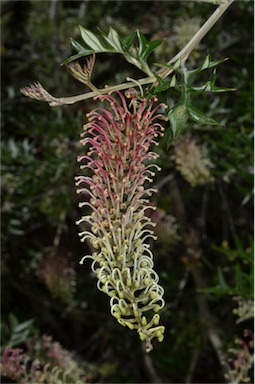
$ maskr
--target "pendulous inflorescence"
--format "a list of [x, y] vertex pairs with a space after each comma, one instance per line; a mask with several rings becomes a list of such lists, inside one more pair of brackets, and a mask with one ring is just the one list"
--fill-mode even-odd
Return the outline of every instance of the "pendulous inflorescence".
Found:
[[155, 171], [160, 169], [154, 162], [159, 156], [155, 153], [150, 151], [150, 145], [157, 145], [156, 138], [163, 135], [164, 128], [157, 120], [164, 117], [157, 111], [165, 105], [155, 105], [156, 97], [150, 100], [144, 99], [138, 100], [131, 91], [126, 92], [126, 98], [120, 91], [115, 91], [108, 95], [102, 95], [95, 97], [110, 104], [107, 109], [98, 108], [87, 114], [88, 122], [84, 127], [81, 144], [87, 147], [87, 154], [80, 156], [78, 160], [81, 164], [81, 169], [85, 171], [86, 175], [76, 176], [77, 193], [91, 197], [89, 201], [80, 202], [80, 207], [90, 207], [90, 214], [84, 216], [77, 222], [78, 226], [84, 222], [91, 226], [91, 231], [84, 231], [80, 233], [81, 241], [89, 239], [94, 249], [93, 254], [82, 257], [81, 264], [88, 258], [92, 259], [92, 268], [98, 279], [97, 287], [110, 296], [111, 313], [117, 319], [120, 324], [138, 332], [140, 339], [145, 342], [147, 353], [152, 349], [151, 339], [156, 338], [161, 342], [164, 336], [164, 326], [159, 325], [160, 316], [158, 312], [164, 306], [163, 293], [163, 288], [158, 284], [159, 278], [153, 267], [153, 255], [150, 247], [149, 240], [156, 239], [151, 228], [155, 225], [145, 213], [147, 209], [156, 209], [149, 204], [148, 198], [156, 189], [144, 187], [146, 183], [152, 182]]

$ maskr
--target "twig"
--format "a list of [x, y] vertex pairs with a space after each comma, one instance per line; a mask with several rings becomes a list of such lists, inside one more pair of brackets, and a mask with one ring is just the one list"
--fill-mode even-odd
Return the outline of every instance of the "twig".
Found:
[[180, 301], [184, 291], [184, 287], [185, 288], [190, 276], [190, 270], [186, 269], [184, 273], [184, 275], [182, 279], [179, 284], [178, 289], [178, 291], [176, 295], [175, 301], [174, 301], [172, 306], [175, 307], [177, 307]]
[[[59, 316], [62, 317], [66, 310], [60, 302], [54, 301], [47, 297], [43, 295], [40, 290], [32, 290], [31, 287], [26, 284], [25, 285], [16, 279], [12, 278], [10, 274], [6, 278], [10, 285], [19, 292], [30, 299], [31, 299], [31, 302], [36, 302], [40, 304], [40, 308], [45, 312], [43, 308], [49, 309], [59, 313]], [[82, 316], [86, 313], [86, 318], [90, 316], [94, 318], [102, 318], [104, 322], [108, 317], [108, 315], [101, 312], [97, 310], [87, 310], [81, 309], [77, 307], [73, 307], [72, 314], [79, 315], [77, 316]]]
[[56, 13], [57, 0], [51, 0], [50, 3], [49, 14], [49, 18], [50, 20], [54, 20]]
[[52, 107], [64, 105], [69, 104], [73, 104], [77, 102], [92, 98], [99, 95], [100, 94], [106, 94], [112, 91], [117, 90], [123, 90], [127, 89], [131, 87], [138, 86], [138, 84], [143, 85], [149, 84], [154, 82], [155, 78], [152, 78], [148, 77], [143, 79], [138, 80], [135, 82], [129, 82], [117, 85], [112, 86], [108, 86], [96, 92], [95, 91], [75, 96], [68, 97], [54, 98], [56, 99], [48, 104]]
[[66, 215], [65, 212], [62, 212], [59, 217], [58, 225], [56, 231], [55, 236], [53, 242], [53, 252], [55, 253], [59, 245], [63, 228]]
[[169, 174], [158, 182], [157, 184], [153, 185], [153, 188], [158, 189], [162, 187], [166, 184], [172, 179], [173, 175], [171, 173]]
[[[180, 59], [186, 61], [188, 57], [197, 44], [198, 44], [214, 25], [227, 9], [235, 0], [226, 0], [220, 4], [214, 12], [187, 44], [184, 48], [167, 63], [167, 65], [171, 65]], [[48, 94], [48, 96], [51, 96], [50, 100], [40, 99], [43, 101], [47, 101], [51, 107], [74, 103], [95, 97], [99, 94], [104, 94], [114, 90], [124, 90], [133, 87], [145, 85], [150, 84], [155, 82], [155, 75], [140, 79], [139, 79], [134, 82], [128, 82], [108, 87], [98, 90], [98, 92], [90, 92], [76, 96], [56, 98]], [[160, 69], [156, 74], [162, 78], [168, 77], [174, 70], [173, 66], [170, 68], [166, 68]], [[46, 91], [42, 88], [46, 92]]]
[[[206, 296], [202, 293], [197, 296], [199, 308], [200, 316], [201, 314], [201, 319], [204, 325], [209, 339], [218, 357], [219, 363], [224, 364], [227, 360], [225, 353], [223, 351], [223, 345], [221, 339], [219, 335], [219, 331], [216, 327], [214, 318], [210, 312], [209, 307], [207, 303]], [[203, 279], [199, 268], [195, 267], [192, 270], [192, 274], [196, 287], [198, 291], [207, 287]]]
[[231, 209], [230, 211], [229, 207], [225, 194], [223, 190], [221, 181], [219, 179], [217, 182], [219, 190], [220, 195], [222, 200], [222, 210], [224, 210], [229, 226], [230, 231], [233, 238], [236, 238], [236, 232], [234, 222], [231, 213]]
[[145, 365], [148, 373], [152, 381], [152, 383], [161, 383], [161, 381], [157, 373], [153, 364], [153, 362], [151, 357], [146, 351], [145, 346], [146, 345], [142, 344], [143, 356]]
[[194, 354], [191, 361], [189, 368], [188, 373], [185, 380], [185, 384], [190, 384], [192, 381], [193, 376], [195, 369], [199, 356], [200, 352], [199, 350], [195, 350]]
[[202, 235], [202, 239], [204, 242], [207, 238], [207, 234], [206, 219], [206, 210], [208, 195], [207, 190], [206, 188], [203, 194], [202, 200], [201, 213], [201, 217]]
[[[226, 0], [224, 3], [220, 4], [214, 12], [209, 18], [202, 26], [187, 44], [178, 54], [167, 63], [169, 65], [175, 62], [179, 59], [182, 59], [186, 60], [192, 51], [200, 42], [208, 32], [214, 25], [227, 9], [234, 1], [235, 0]], [[161, 74], [159, 70], [158, 75], [164, 77], [168, 76], [169, 72], [169, 70], [161, 70]]]

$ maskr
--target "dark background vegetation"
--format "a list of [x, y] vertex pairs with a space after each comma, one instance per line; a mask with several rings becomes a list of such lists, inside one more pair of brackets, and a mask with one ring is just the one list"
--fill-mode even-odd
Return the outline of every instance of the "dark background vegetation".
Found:
[[[199, 127], [189, 120], [187, 130], [195, 133], [200, 142], [206, 144], [212, 162], [215, 183], [192, 188], [176, 169], [164, 138], [159, 148], [162, 170], [157, 176], [156, 184], [172, 174], [178, 187], [177, 194], [185, 208], [187, 224], [199, 237], [199, 245], [202, 255], [199, 261], [186, 261], [187, 243], [183, 238], [171, 182], [163, 183], [153, 201], [177, 222], [179, 240], [169, 242], [167, 232], [153, 246], [156, 268], [165, 291], [166, 307], [162, 313], [162, 322], [167, 326], [163, 344], [157, 344], [147, 358], [136, 334], [120, 326], [110, 314], [108, 298], [96, 289], [96, 281], [88, 265], [80, 266], [79, 259], [90, 250], [80, 243], [75, 222], [80, 216], [73, 178], [80, 172], [75, 159], [80, 152], [79, 135], [86, 120], [85, 113], [96, 106], [92, 99], [70, 106], [51, 108], [46, 104], [26, 98], [20, 93], [19, 88], [39, 80], [47, 90], [55, 96], [75, 95], [88, 90], [72, 78], [61, 62], [74, 53], [70, 44], [70, 37], [80, 41], [78, 24], [96, 32], [97, 25], [105, 31], [110, 25], [123, 36], [138, 28], [149, 38], [168, 38], [165, 48], [157, 52], [156, 61], [166, 62], [178, 51], [178, 27], [188, 25], [190, 19], [199, 17], [202, 24], [215, 7], [209, 4], [187, 1], [60, 1], [2, 1], [2, 40], [1, 45], [2, 67], [2, 346], [10, 345], [26, 350], [28, 341], [35, 336], [50, 335], [66, 349], [74, 352], [81, 365], [93, 365], [90, 381], [111, 383], [158, 382], [175, 382], [218, 383], [224, 381], [223, 372], [215, 350], [210, 342], [201, 310], [201, 297], [205, 298], [207, 307], [218, 331], [225, 351], [232, 346], [236, 337], [242, 337], [244, 329], [253, 327], [250, 320], [237, 324], [233, 309], [236, 305], [232, 296], [252, 297], [252, 278], [253, 196], [253, 2], [236, 1], [203, 41], [191, 57], [190, 66], [200, 64], [209, 50], [213, 60], [229, 57], [218, 69], [218, 85], [237, 88], [236, 92], [208, 95], [196, 98], [196, 106], [215, 119], [225, 124], [222, 128]], [[99, 87], [124, 81], [127, 76], [138, 78], [143, 75], [118, 56], [98, 55], [93, 81]], [[199, 290], [191, 271], [195, 267], [202, 276], [205, 290]], [[160, 99], [173, 103], [177, 101], [177, 92], [160, 94]], [[28, 323], [21, 332], [15, 331], [18, 325], [34, 319], [32, 326]]]

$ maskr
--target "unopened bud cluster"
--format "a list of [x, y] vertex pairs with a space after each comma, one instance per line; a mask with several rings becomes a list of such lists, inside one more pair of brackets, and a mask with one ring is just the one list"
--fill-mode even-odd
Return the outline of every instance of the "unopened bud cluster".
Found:
[[120, 324], [138, 332], [140, 339], [146, 343], [146, 349], [148, 353], [152, 348], [151, 340], [156, 337], [159, 342], [163, 340], [164, 327], [159, 324], [160, 317], [158, 312], [164, 306], [163, 293], [163, 288], [158, 284], [159, 278], [153, 267], [153, 257], [148, 240], [156, 238], [151, 229], [154, 225], [149, 217], [145, 213], [147, 209], [156, 209], [149, 205], [148, 198], [155, 190], [151, 188], [145, 189], [144, 184], [153, 180], [154, 171], [160, 169], [157, 165], [149, 160], [154, 160], [159, 156], [155, 153], [149, 151], [151, 144], [157, 145], [155, 138], [162, 136], [163, 127], [156, 121], [163, 116], [155, 112], [163, 105], [154, 106], [155, 98], [149, 101], [145, 99], [138, 101], [131, 92], [126, 93], [126, 98], [121, 92], [116, 91], [110, 95], [96, 96], [103, 101], [107, 101], [109, 105], [108, 109], [98, 108], [88, 114], [88, 122], [84, 127], [81, 143], [87, 147], [87, 154], [78, 158], [86, 175], [76, 177], [77, 193], [91, 196], [89, 202], [80, 202], [81, 207], [88, 206], [91, 210], [90, 214], [82, 217], [76, 224], [90, 223], [91, 231], [80, 232], [81, 241], [89, 239], [95, 251], [91, 255], [82, 257], [81, 264], [88, 258], [92, 258], [92, 269], [98, 277], [98, 288], [110, 296], [111, 313], [117, 319]]

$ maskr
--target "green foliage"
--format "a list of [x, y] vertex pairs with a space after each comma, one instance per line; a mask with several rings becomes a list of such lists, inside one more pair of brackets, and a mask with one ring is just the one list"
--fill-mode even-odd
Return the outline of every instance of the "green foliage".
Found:
[[15, 315], [11, 311], [8, 318], [8, 323], [1, 322], [1, 337], [2, 335], [1, 344], [1, 353], [5, 347], [10, 347], [10, 348], [19, 346], [25, 343], [29, 338], [35, 331], [33, 326], [34, 320], [32, 319], [19, 323], [19, 322]]
[[[216, 68], [212, 71], [210, 78], [204, 85], [198, 86], [193, 85], [194, 77], [207, 69], [213, 68], [226, 61], [226, 59], [214, 61], [211, 60], [210, 54], [208, 54], [201, 65], [197, 68], [190, 70], [184, 67], [184, 65], [179, 58], [173, 65], [161, 64], [156, 64], [162, 67], [170, 68], [173, 71], [178, 71], [182, 78], [177, 81], [175, 75], [168, 80], [161, 78], [158, 73], [152, 71], [148, 65], [147, 60], [152, 51], [158, 47], [163, 41], [157, 40], [149, 42], [145, 36], [139, 31], [129, 34], [126, 38], [121, 39], [116, 31], [111, 26], [108, 35], [102, 31], [99, 37], [89, 30], [80, 26], [81, 35], [83, 40], [90, 49], [86, 49], [75, 40], [71, 40], [73, 47], [77, 50], [78, 54], [73, 56], [65, 61], [66, 64], [82, 57], [97, 53], [120, 53], [130, 62], [146, 73], [150, 76], [153, 75], [159, 84], [151, 88], [148, 95], [157, 94], [173, 87], [177, 89], [181, 94], [180, 98], [175, 107], [169, 110], [168, 117], [171, 124], [171, 133], [168, 144], [168, 148], [172, 140], [176, 139], [185, 127], [188, 119], [189, 118], [200, 124], [207, 125], [220, 125], [213, 118], [209, 117], [194, 106], [191, 101], [191, 96], [211, 92], [215, 93], [226, 92], [236, 90], [233, 88], [220, 87], [215, 85], [216, 77]], [[138, 47], [134, 47], [132, 43], [136, 36], [138, 40]], [[81, 80], [89, 85], [89, 79], [85, 81]], [[80, 79], [77, 71], [76, 78]], [[84, 72], [88, 71], [84, 66]]]
[[[59, 130], [62, 125], [62, 113], [58, 116], [53, 111], [51, 118], [53, 122], [50, 133], [42, 141], [39, 137], [43, 135], [44, 128], [48, 123], [49, 116], [42, 116], [39, 121], [30, 120], [31, 130], [24, 139], [15, 139], [11, 136], [6, 142], [2, 142], [2, 160], [4, 164], [4, 172], [2, 180], [2, 188], [3, 204], [2, 213], [6, 224], [3, 228], [3, 235], [6, 236], [10, 233], [22, 236], [23, 232], [24, 224], [31, 229], [36, 226], [38, 221], [43, 215], [45, 220], [50, 217], [56, 223], [60, 215], [67, 210], [72, 200], [71, 185], [71, 179], [67, 179], [67, 169], [74, 168], [75, 164], [75, 160], [73, 154], [74, 145], [71, 139], [73, 135], [69, 130], [67, 124], [65, 129], [61, 134]], [[65, 117], [67, 123], [75, 124], [70, 115]], [[34, 137], [36, 130], [38, 137], [35, 141]], [[76, 117], [77, 125], [80, 123], [80, 119]], [[18, 172], [13, 172], [13, 168], [17, 168]], [[37, 128], [32, 129], [35, 123]], [[65, 132], [70, 135], [66, 137]]]
[[[220, 296], [227, 295], [239, 295], [245, 298], [253, 298], [254, 276], [254, 258], [253, 260], [254, 250], [253, 239], [250, 237], [248, 247], [244, 247], [243, 243], [237, 237], [236, 239], [234, 249], [230, 249], [228, 245], [226, 244], [221, 247], [213, 246], [214, 249], [221, 254], [225, 256], [225, 260], [228, 261], [227, 266], [223, 268], [218, 267], [217, 272], [217, 285], [206, 289], [204, 291], [209, 293], [213, 293]], [[223, 273], [225, 269], [227, 272]]]
[[[176, 139], [184, 129], [189, 118], [195, 122], [204, 125], [219, 125], [219, 123], [195, 107], [192, 102], [193, 96], [202, 94], [206, 92], [210, 92], [215, 93], [232, 91], [236, 89], [230, 88], [215, 86], [216, 76], [216, 69], [211, 73], [210, 78], [204, 85], [198, 86], [193, 85], [194, 78], [205, 70], [210, 69], [224, 62], [227, 59], [212, 61], [210, 55], [208, 54], [202, 64], [197, 68], [189, 70], [186, 67], [178, 65], [176, 69], [181, 76], [181, 80], [175, 82], [174, 86], [181, 94], [180, 98], [174, 108], [170, 109], [168, 115], [171, 125], [171, 136], [167, 146], [171, 143], [171, 140]], [[169, 84], [171, 87], [172, 79]]]
[[[107, 35], [102, 29], [99, 36], [96, 35], [92, 32], [84, 27], [80, 26], [80, 30], [81, 36], [84, 42], [89, 49], [84, 48], [83, 46], [76, 41], [72, 39], [71, 43], [78, 53], [78, 54], [72, 56], [63, 63], [67, 64], [71, 61], [76, 60], [82, 57], [90, 55], [93, 53], [115, 53], [122, 54], [126, 60], [148, 74], [152, 73], [151, 72], [147, 62], [148, 58], [153, 51], [155, 49], [161, 44], [162, 40], [156, 40], [149, 42], [145, 36], [139, 31], [130, 34], [124, 38], [120, 38], [117, 32], [111, 26]], [[139, 45], [134, 47], [133, 42], [136, 36]]]

